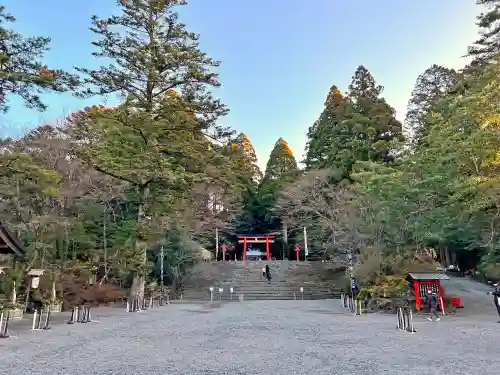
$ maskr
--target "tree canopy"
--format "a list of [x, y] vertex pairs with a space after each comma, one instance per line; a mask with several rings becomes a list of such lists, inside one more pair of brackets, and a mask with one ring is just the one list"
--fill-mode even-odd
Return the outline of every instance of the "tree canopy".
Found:
[[[304, 241], [297, 229], [308, 228], [310, 259], [332, 259], [344, 263], [346, 250], [355, 255], [355, 272], [373, 283], [381, 274], [405, 270], [423, 252], [442, 264], [459, 263], [466, 268], [477, 268], [485, 278], [500, 277], [498, 159], [499, 134], [500, 60], [498, 29], [499, 0], [477, 0], [490, 9], [479, 17], [480, 37], [468, 52], [475, 57], [471, 64], [458, 71], [433, 64], [416, 79], [405, 120], [406, 132], [376, 79], [365, 65], [357, 67], [344, 95], [338, 85], [331, 85], [321, 112], [308, 131], [303, 166], [298, 163], [288, 143], [281, 137], [275, 143], [262, 174], [250, 137], [218, 122], [229, 110], [213, 93], [221, 85], [217, 71], [219, 63], [201, 50], [198, 35], [189, 31], [177, 14], [187, 1], [121, 0], [110, 18], [91, 17], [94, 57], [103, 63], [99, 68], [78, 67], [75, 74], [47, 66], [43, 60], [51, 40], [44, 37], [27, 37], [9, 28], [16, 19], [0, 6], [0, 111], [9, 112], [9, 99], [17, 97], [34, 110], [46, 109], [41, 93], [69, 91], [81, 98], [92, 97], [98, 101], [112, 95], [119, 99], [116, 106], [95, 105], [77, 110], [55, 125], [42, 124], [18, 139], [2, 139], [0, 151], [0, 209], [5, 221], [28, 247], [28, 266], [47, 269], [54, 282], [94, 273], [100, 286], [110, 285], [141, 295], [147, 282], [158, 280], [161, 249], [165, 252], [168, 283], [174, 288], [181, 284], [184, 272], [208, 250], [214, 253], [216, 228], [222, 244], [231, 242], [237, 232], [265, 233], [285, 230], [290, 243]], [[12, 270], [12, 281], [27, 270]]]

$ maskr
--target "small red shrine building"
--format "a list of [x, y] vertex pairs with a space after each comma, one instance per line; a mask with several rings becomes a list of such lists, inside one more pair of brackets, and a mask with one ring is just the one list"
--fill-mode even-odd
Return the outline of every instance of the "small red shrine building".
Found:
[[441, 273], [413, 272], [408, 274], [408, 278], [407, 279], [410, 283], [412, 287], [415, 298], [415, 306], [417, 310], [421, 310], [421, 305], [425, 299], [429, 289], [433, 291], [438, 297], [441, 309], [443, 307], [443, 291], [441, 285], [441, 280], [449, 280], [449, 277], [445, 274]]

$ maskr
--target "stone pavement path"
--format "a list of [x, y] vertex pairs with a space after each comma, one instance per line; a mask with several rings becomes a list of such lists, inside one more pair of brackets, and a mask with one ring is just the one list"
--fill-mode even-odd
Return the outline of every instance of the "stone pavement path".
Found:
[[464, 317], [444, 318], [440, 323], [429, 323], [419, 316], [414, 322], [419, 332], [412, 334], [395, 330], [395, 317], [373, 314], [354, 317], [342, 311], [338, 300], [314, 301], [262, 301], [204, 304], [175, 304], [139, 313], [129, 314], [122, 312], [94, 317], [99, 323], [72, 325], [56, 325], [48, 332], [21, 332], [17, 338], [0, 341], [0, 367], [3, 373], [12, 375], [41, 374], [53, 375], [64, 374], [114, 374], [166, 374], [185, 375], [263, 374], [267, 375], [314, 374], [403, 374], [407, 375], [418, 374], [498, 374], [500, 363], [497, 343], [500, 332], [500, 325], [493, 314], [474, 320]]

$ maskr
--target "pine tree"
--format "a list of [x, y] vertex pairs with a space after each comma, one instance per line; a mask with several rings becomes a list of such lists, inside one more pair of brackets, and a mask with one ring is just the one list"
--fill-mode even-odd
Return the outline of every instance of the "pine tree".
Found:
[[457, 84], [459, 76], [455, 70], [434, 64], [418, 77], [410, 99], [408, 105], [408, 109], [405, 120], [406, 129], [413, 142], [418, 144], [428, 133], [426, 118], [432, 107], [437, 101], [445, 97], [453, 87]]
[[344, 119], [345, 113], [347, 106], [347, 101], [334, 84], [330, 89], [329, 93], [325, 102], [325, 108], [320, 117], [313, 126], [309, 128], [308, 135], [308, 139], [306, 147], [306, 159], [305, 161], [306, 169], [321, 169], [330, 167], [330, 156], [332, 151], [332, 147], [335, 143], [335, 139], [332, 138], [335, 129], [339, 127]]
[[468, 55], [474, 57], [474, 65], [481, 65], [495, 56], [500, 52], [500, 0], [476, 0], [476, 4], [485, 6], [489, 9], [486, 13], [481, 13], [477, 18], [478, 20], [477, 25], [480, 29], [480, 35], [479, 39], [475, 41], [473, 45], [468, 48]]
[[25, 37], [15, 31], [5, 28], [7, 24], [15, 22], [15, 17], [6, 12], [5, 6], [0, 6], [0, 112], [7, 112], [9, 108], [8, 103], [8, 95], [13, 95], [21, 98], [29, 109], [45, 110], [46, 106], [38, 95], [47, 91], [63, 92], [75, 88], [79, 82], [77, 77], [61, 70], [51, 70], [40, 61], [44, 53], [49, 49], [50, 37]]
[[287, 142], [281, 138], [279, 138], [271, 152], [269, 159], [266, 166], [266, 170], [264, 176], [264, 180], [278, 181], [289, 177], [296, 173], [298, 169], [296, 160]]
[[[210, 145], [210, 141], [225, 142], [230, 133], [215, 124], [216, 119], [227, 112], [224, 106], [212, 96], [209, 90], [220, 85], [217, 74], [212, 70], [220, 64], [213, 60], [199, 49], [198, 35], [187, 31], [179, 19], [176, 9], [187, 4], [184, 0], [129, 0], [117, 2], [121, 13], [104, 20], [93, 15], [91, 29], [99, 39], [92, 44], [99, 49], [92, 55], [110, 61], [109, 65], [95, 69], [77, 68], [81, 73], [85, 74], [87, 87], [81, 96], [119, 94], [126, 100], [119, 107], [111, 111], [98, 108], [76, 116], [72, 122], [81, 126], [70, 126], [72, 132], [80, 131], [76, 138], [94, 141], [97, 135], [97, 142], [81, 143], [83, 149], [81, 155], [98, 171], [127, 182], [136, 188], [138, 196], [137, 230], [135, 248], [146, 255], [147, 221], [151, 187], [155, 185], [167, 189], [173, 186], [185, 191], [193, 181], [217, 178], [218, 168], [209, 168], [214, 165], [221, 166], [226, 164], [217, 147]], [[147, 271], [146, 267], [139, 270], [130, 294], [142, 295]]]

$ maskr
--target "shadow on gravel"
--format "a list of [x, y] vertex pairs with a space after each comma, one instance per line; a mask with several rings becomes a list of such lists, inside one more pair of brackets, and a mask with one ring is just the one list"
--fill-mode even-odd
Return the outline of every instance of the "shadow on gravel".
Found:
[[195, 314], [207, 314], [211, 313], [211, 311], [205, 310], [184, 310], [184, 312]]
[[307, 312], [322, 314], [331, 315], [347, 315], [348, 313], [348, 311], [342, 312], [343, 311], [338, 312], [340, 311], [321, 310], [315, 309], [308, 309]]
[[223, 302], [209, 302], [204, 305], [204, 307], [209, 308], [220, 308], [222, 307], [227, 303]]

